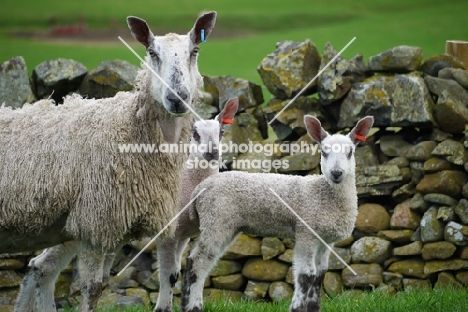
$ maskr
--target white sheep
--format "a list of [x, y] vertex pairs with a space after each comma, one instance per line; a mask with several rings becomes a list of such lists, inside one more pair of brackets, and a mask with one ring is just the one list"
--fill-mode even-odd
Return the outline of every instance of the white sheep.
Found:
[[[216, 12], [210, 12], [199, 17], [191, 31], [186, 35], [169, 34], [155, 37], [145, 21], [136, 17], [129, 17], [127, 21], [134, 37], [147, 48], [146, 64], [151, 68], [140, 71], [134, 92], [120, 92], [112, 98], [94, 100], [74, 96], [66, 97], [63, 105], [56, 106], [46, 100], [15, 110], [5, 107], [0, 108], [0, 236], [0, 253], [34, 250], [64, 243], [30, 261], [30, 270], [24, 280], [15, 308], [18, 312], [33, 311], [36, 306], [39, 311], [56, 311], [53, 295], [54, 283], [59, 271], [65, 267], [73, 256], [79, 253], [79, 269], [82, 274], [82, 296], [81, 311], [94, 311], [102, 289], [102, 279], [109, 274], [103, 269], [105, 255], [122, 245], [126, 240], [143, 235], [153, 235], [161, 230], [177, 212], [180, 175], [187, 156], [183, 153], [125, 153], [118, 148], [123, 144], [155, 144], [189, 142], [191, 118], [187, 105], [197, 103], [203, 79], [198, 70], [197, 61], [201, 32], [207, 37], [215, 26]], [[158, 74], [176, 94], [171, 91], [152, 71]], [[169, 236], [176, 226], [162, 234]]]
[[[191, 195], [196, 186], [206, 178], [219, 172], [219, 163], [220, 151], [219, 146], [221, 138], [224, 132], [224, 125], [232, 123], [238, 107], [238, 99], [234, 98], [227, 101], [225, 107], [218, 116], [214, 120], [200, 121], [195, 122], [192, 129], [192, 138], [191, 143], [196, 149], [192, 148], [184, 169], [182, 175], [179, 200], [181, 210], [189, 203]], [[155, 312], [172, 311], [172, 303], [173, 295], [172, 290], [178, 278], [181, 266], [181, 260], [182, 254], [190, 239], [199, 234], [198, 225], [198, 221], [189, 219], [190, 211], [186, 209], [178, 218], [178, 223], [174, 236], [158, 240], [157, 251], [160, 284], [158, 300], [155, 308]]]
[[373, 117], [364, 117], [348, 135], [336, 134], [330, 136], [321, 126], [319, 120], [311, 116], [305, 116], [304, 121], [309, 135], [320, 144], [322, 156], [321, 161], [322, 175], [298, 176], [238, 172], [234, 171], [217, 174], [206, 179], [197, 186], [192, 194], [197, 194], [204, 189], [200, 196], [195, 199], [190, 208], [195, 212], [192, 218], [199, 220], [201, 235], [187, 258], [182, 290], [182, 312], [202, 312], [203, 286], [205, 279], [214, 265], [225, 249], [241, 231], [253, 235], [295, 238], [293, 266], [295, 290], [289, 311], [320, 311], [320, 286], [328, 266], [329, 249], [289, 210], [285, 203], [293, 210], [328, 244], [332, 244], [350, 236], [354, 227], [357, 214], [357, 193], [355, 183], [355, 167], [354, 150], [357, 143], [364, 140], [373, 123]]

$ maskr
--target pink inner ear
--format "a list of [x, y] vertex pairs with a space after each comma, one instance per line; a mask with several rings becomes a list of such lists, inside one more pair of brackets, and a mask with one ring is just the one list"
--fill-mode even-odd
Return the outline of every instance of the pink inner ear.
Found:
[[233, 124], [234, 122], [234, 120], [233, 119], [223, 118], [222, 117], [221, 122], [224, 124]]
[[356, 134], [354, 136], [356, 140], [363, 142], [367, 141], [366, 140], [366, 137], [362, 135]]

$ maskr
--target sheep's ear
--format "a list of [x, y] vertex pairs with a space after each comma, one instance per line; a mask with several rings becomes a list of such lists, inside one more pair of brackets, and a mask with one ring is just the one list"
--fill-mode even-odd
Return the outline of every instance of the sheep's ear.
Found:
[[189, 35], [191, 39], [195, 44], [199, 44], [202, 40], [202, 36], [201, 33], [203, 29], [204, 33], [204, 39], [206, 40], [215, 26], [217, 13], [215, 12], [209, 12], [202, 15], [198, 18], [189, 34]]
[[371, 116], [367, 116], [358, 121], [358, 122], [348, 135], [355, 145], [356, 144], [366, 141], [366, 137], [373, 124], [374, 120], [375, 119]]
[[308, 133], [313, 139], [319, 143], [321, 143], [329, 134], [321, 127], [321, 123], [318, 119], [314, 117], [309, 115], [305, 115], [304, 118], [304, 123], [306, 127]]
[[132, 16], [128, 16], [130, 17], [127, 17], [127, 22], [132, 34], [135, 39], [141, 43], [142, 43], [147, 49], [153, 40], [154, 36], [145, 20], [142, 19], [137, 17]]
[[215, 119], [220, 122], [222, 126], [226, 124], [233, 124], [234, 120], [234, 117], [237, 111], [238, 107], [238, 99], [239, 98], [236, 97], [229, 99], [226, 103], [223, 109], [220, 113]]

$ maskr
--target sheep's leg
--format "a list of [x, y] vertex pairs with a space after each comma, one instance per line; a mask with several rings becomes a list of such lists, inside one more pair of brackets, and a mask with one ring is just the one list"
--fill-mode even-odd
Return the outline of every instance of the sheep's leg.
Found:
[[317, 240], [312, 241], [304, 239], [305, 240], [298, 240], [295, 245], [293, 262], [294, 268], [295, 291], [290, 308], [290, 312], [320, 312], [320, 287], [327, 269], [329, 252], [326, 246]]
[[95, 311], [97, 304], [102, 292], [103, 269], [104, 265], [105, 255], [102, 251], [89, 245], [84, 244], [82, 251], [78, 256], [78, 269], [80, 274], [82, 301], [80, 307], [80, 312], [91, 312]]
[[177, 238], [170, 238], [159, 242], [157, 251], [158, 255], [160, 289], [156, 306], [154, 312], [168, 312], [172, 311], [172, 307], [173, 293], [172, 289], [177, 281], [181, 267], [181, 260], [182, 254], [189, 241], [189, 238], [181, 240]]
[[54, 298], [55, 283], [61, 271], [69, 264], [71, 260], [77, 253], [79, 246], [78, 242], [74, 241], [70, 241], [47, 249], [41, 254], [31, 260], [28, 266], [29, 270], [22, 283], [20, 292], [15, 307], [15, 311], [22, 312], [34, 311], [35, 305], [38, 311], [50, 312], [56, 310]]
[[199, 312], [203, 311], [203, 289], [205, 280], [213, 267], [228, 245], [233, 241], [234, 233], [225, 232], [223, 231], [219, 233], [206, 233], [209, 231], [201, 233], [199, 241], [197, 242], [187, 258], [182, 290], [182, 312]]

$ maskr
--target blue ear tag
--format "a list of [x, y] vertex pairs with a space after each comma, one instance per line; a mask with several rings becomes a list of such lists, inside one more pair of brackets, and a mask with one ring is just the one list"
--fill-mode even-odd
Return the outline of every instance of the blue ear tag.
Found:
[[205, 36], [204, 33], [204, 29], [202, 29], [201, 32], [201, 40], [202, 42], [206, 42]]

